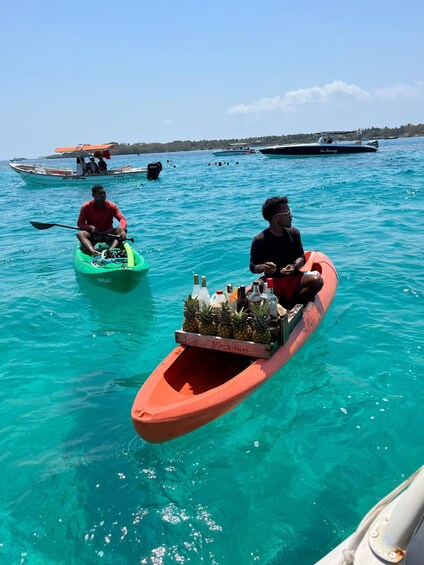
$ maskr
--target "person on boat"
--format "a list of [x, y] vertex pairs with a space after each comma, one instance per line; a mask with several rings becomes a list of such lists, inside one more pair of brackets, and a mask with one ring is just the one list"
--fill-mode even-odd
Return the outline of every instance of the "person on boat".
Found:
[[101, 172], [106, 172], [107, 170], [107, 164], [103, 157], [104, 156], [100, 156], [99, 158], [98, 167], [98, 171]]
[[81, 176], [84, 174], [84, 162], [83, 157], [76, 157], [76, 175]]
[[[102, 254], [95, 247], [96, 243], [103, 242], [109, 244], [111, 249], [119, 246], [122, 241], [126, 239], [127, 233], [126, 229], [127, 225], [126, 219], [116, 204], [106, 199], [106, 191], [102, 185], [95, 185], [92, 189], [92, 193], [93, 199], [83, 204], [80, 210], [77, 222], [78, 227], [83, 231], [78, 232], [77, 236], [81, 244], [82, 249], [94, 256]], [[119, 220], [119, 227], [114, 229], [113, 224], [113, 218]]]
[[99, 170], [97, 163], [95, 161], [94, 157], [90, 157], [90, 161], [88, 164], [88, 168], [89, 174], [96, 174], [100, 171]]
[[287, 308], [291, 308], [298, 303], [305, 305], [311, 300], [323, 286], [323, 280], [320, 274], [316, 271], [305, 273], [300, 271], [306, 261], [300, 233], [298, 229], [292, 226], [292, 215], [288, 203], [288, 197], [273, 197], [267, 199], [262, 207], [262, 214], [265, 220], [269, 222], [269, 227], [253, 238], [251, 246], [249, 270], [254, 274], [265, 273], [259, 280], [262, 285], [268, 276], [273, 278], [274, 291], [282, 305]]
[[[80, 156], [79, 158], [77, 156], [77, 174], [79, 174], [84, 175], [89, 174], [87, 168], [88, 170], [89, 165], [86, 163], [85, 158], [84, 156]], [[78, 166], [80, 163], [81, 169], [82, 167], [82, 171], [80, 174], [79, 171], [81, 170]], [[79, 163], [78, 163], [78, 159], [79, 159]]]

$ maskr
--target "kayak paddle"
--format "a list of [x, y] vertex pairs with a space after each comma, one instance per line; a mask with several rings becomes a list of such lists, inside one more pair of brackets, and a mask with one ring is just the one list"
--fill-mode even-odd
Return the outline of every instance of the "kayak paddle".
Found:
[[56, 226], [59, 227], [67, 228], [69, 229], [80, 230], [80, 228], [60, 224], [52, 223], [44, 223], [32, 221], [30, 221], [30, 222], [34, 228], [41, 230], [49, 229]]
[[[39, 230], [44, 230], [49, 229], [56, 226], [56, 227], [60, 227], [81, 231], [80, 228], [76, 227], [70, 226], [54, 223], [44, 223], [32, 221], [30, 221], [31, 225], [35, 228]], [[124, 240], [122, 241], [129, 241], [134, 242], [134, 238], [128, 238]], [[116, 237], [116, 234], [107, 233], [106, 235], [113, 237]], [[105, 232], [101, 232], [99, 233], [103, 233]]]

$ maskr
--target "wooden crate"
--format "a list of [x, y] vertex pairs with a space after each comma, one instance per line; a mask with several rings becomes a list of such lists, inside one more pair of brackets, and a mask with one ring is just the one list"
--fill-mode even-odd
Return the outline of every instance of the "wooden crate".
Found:
[[250, 341], [244, 341], [233, 339], [222, 338], [217, 336], [204, 335], [197, 333], [192, 333], [179, 330], [175, 330], [175, 339], [177, 343], [184, 345], [209, 349], [226, 352], [258, 358], [269, 358], [277, 350], [280, 345], [284, 345], [287, 341], [290, 333], [294, 327], [301, 318], [303, 314], [303, 305], [296, 305], [293, 309], [287, 312], [279, 321], [279, 325], [278, 340], [270, 344], [260, 344]]
[[271, 344], [260, 344], [250, 341], [244, 341], [233, 339], [222, 338], [217, 336], [204, 335], [196, 333], [191, 333], [180, 330], [175, 330], [175, 341], [180, 344], [226, 352], [258, 358], [269, 358], [279, 346], [278, 341]]

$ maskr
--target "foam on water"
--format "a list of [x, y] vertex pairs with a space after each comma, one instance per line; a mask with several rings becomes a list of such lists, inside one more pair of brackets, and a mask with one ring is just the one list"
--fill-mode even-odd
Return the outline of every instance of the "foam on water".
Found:
[[[135, 244], [152, 266], [138, 288], [128, 295], [117, 295], [88, 285], [77, 277], [72, 266], [75, 232], [59, 228], [36, 232], [28, 220], [74, 225], [80, 205], [91, 196], [87, 188], [27, 188], [4, 163], [0, 164], [0, 202], [3, 213], [1, 265], [2, 271], [0, 348], [2, 363], [0, 398], [0, 506], [3, 519], [0, 525], [0, 558], [6, 563], [38, 564], [75, 563], [252, 563], [310, 565], [351, 532], [366, 509], [422, 464], [423, 433], [420, 400], [424, 395], [422, 351], [423, 288], [422, 245], [424, 139], [383, 141], [377, 154], [273, 161], [257, 154], [230, 160], [220, 168], [209, 151], [115, 158], [115, 164], [141, 165], [160, 159], [165, 167], [158, 182], [119, 183], [107, 189], [108, 198], [118, 203], [127, 217]], [[191, 289], [193, 272], [206, 275], [211, 293], [226, 283], [249, 283], [248, 261], [251, 238], [266, 226], [259, 211], [265, 197], [287, 194], [306, 248], [323, 250], [336, 264], [340, 279], [336, 300], [323, 323], [303, 349], [262, 388], [229, 414], [190, 434], [163, 445], [148, 445], [134, 434], [129, 413], [136, 393], [151, 371], [174, 346], [173, 332], [182, 322], [182, 299]]]

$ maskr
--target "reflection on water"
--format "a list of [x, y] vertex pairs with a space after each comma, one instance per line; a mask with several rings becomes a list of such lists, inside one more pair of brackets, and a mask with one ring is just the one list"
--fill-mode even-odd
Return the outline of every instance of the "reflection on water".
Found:
[[150, 283], [148, 277], [143, 277], [137, 287], [133, 290], [125, 294], [115, 293], [108, 290], [92, 284], [77, 272], [76, 277], [81, 293], [81, 296], [91, 314], [94, 321], [99, 324], [102, 331], [120, 332], [125, 333], [139, 332], [146, 333], [152, 322], [155, 310]]

